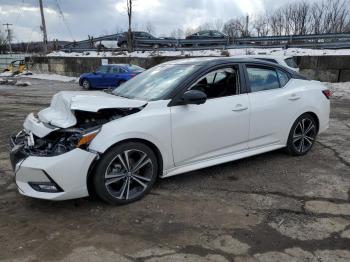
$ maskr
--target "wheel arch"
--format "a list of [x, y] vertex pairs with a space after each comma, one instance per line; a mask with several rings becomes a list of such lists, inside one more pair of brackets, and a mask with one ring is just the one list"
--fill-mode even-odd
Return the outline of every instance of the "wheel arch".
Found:
[[305, 113], [301, 115], [307, 114], [311, 115], [314, 119], [316, 123], [317, 133], [318, 133], [320, 125], [320, 121], [319, 118], [316, 113], [315, 113], [311, 111], [307, 111], [309, 112], [305, 112]]
[[155, 154], [157, 158], [158, 164], [158, 172], [157, 177], [161, 177], [163, 173], [163, 157], [160, 150], [159, 149], [155, 144], [148, 140], [140, 138], [129, 138], [131, 139], [127, 139], [119, 141], [111, 145], [102, 153], [99, 156], [90, 166], [87, 177], [87, 185], [88, 191], [90, 196], [94, 196], [96, 195], [94, 190], [93, 181], [93, 177], [97, 164], [102, 157], [114, 147], [121, 144], [129, 142], [137, 142], [142, 143], [146, 145], [151, 148], [151, 149]]

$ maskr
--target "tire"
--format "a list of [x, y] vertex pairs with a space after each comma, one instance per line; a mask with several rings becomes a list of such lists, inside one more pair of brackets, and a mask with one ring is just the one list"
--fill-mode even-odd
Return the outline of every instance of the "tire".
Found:
[[311, 115], [306, 113], [300, 116], [294, 123], [290, 131], [287, 144], [286, 151], [289, 155], [300, 156], [307, 154], [311, 149], [316, 139], [318, 130], [317, 131], [317, 126], [315, 118]]
[[150, 191], [157, 177], [158, 171], [158, 162], [155, 153], [145, 144], [137, 142], [127, 142], [115, 146], [104, 155], [97, 165], [93, 180], [96, 194], [104, 201], [113, 205], [121, 205], [130, 203], [141, 199]]
[[91, 84], [90, 83], [87, 79], [83, 79], [82, 83], [82, 87], [85, 89], [90, 89], [91, 88]]
[[127, 42], [122, 42], [120, 46], [122, 49], [127, 49], [128, 47], [128, 46]]
[[155, 44], [151, 47], [154, 49], [159, 49], [160, 48], [159, 44]]

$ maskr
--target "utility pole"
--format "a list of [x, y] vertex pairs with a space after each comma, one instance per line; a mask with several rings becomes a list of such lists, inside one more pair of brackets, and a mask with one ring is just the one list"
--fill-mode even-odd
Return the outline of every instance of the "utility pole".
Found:
[[246, 21], [245, 36], [247, 37], [249, 33], [249, 15], [247, 15], [246, 17]]
[[42, 22], [41, 29], [43, 33], [43, 49], [44, 53], [47, 53], [48, 49], [47, 44], [48, 46], [47, 35], [46, 26], [45, 21], [43, 5], [42, 0], [39, 0], [39, 3], [41, 15], [41, 20]]
[[12, 56], [12, 51], [11, 40], [12, 36], [11, 35], [11, 30], [12, 29], [8, 28], [14, 24], [5, 23], [7, 24], [3, 24], [3, 26], [6, 26], [7, 36], [10, 53]]

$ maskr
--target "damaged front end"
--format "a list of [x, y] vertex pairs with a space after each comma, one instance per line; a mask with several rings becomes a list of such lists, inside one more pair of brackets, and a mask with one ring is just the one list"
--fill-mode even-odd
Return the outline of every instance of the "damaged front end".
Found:
[[10, 145], [11, 149], [10, 156], [12, 166], [15, 173], [17, 185], [20, 193], [33, 197], [55, 200], [70, 199], [87, 196], [88, 192], [86, 182], [88, 173], [94, 160], [98, 158], [99, 153], [89, 150], [89, 144], [98, 135], [104, 124], [141, 111], [146, 103], [142, 101], [132, 102], [133, 107], [128, 106], [128, 99], [112, 97], [101, 92], [90, 95], [82, 95], [78, 92], [61, 92], [54, 96], [50, 107], [39, 112], [37, 117], [33, 113], [28, 115], [24, 123], [23, 130], [11, 137]]
[[140, 109], [104, 109], [97, 112], [93, 112], [75, 111], [76, 125], [66, 128], [59, 128], [43, 122], [32, 114], [27, 117], [24, 123], [24, 129], [17, 134], [11, 137], [10, 146], [11, 144], [11, 160], [13, 169], [15, 170], [15, 165], [21, 160], [28, 156], [47, 157], [61, 155], [77, 148], [87, 150], [89, 144], [96, 136], [103, 125], [109, 122], [140, 111]]

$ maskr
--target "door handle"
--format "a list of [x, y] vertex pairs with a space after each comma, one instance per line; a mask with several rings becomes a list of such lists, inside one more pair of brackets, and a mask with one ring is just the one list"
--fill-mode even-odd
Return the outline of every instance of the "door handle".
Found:
[[240, 104], [239, 104], [233, 109], [231, 110], [235, 112], [240, 112], [248, 109], [248, 107], [246, 106], [244, 106]]
[[298, 100], [302, 97], [296, 94], [292, 94], [289, 98], [289, 100], [293, 100], [291, 101], [296, 100]]

